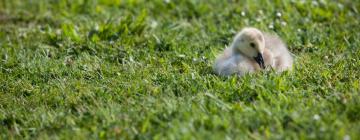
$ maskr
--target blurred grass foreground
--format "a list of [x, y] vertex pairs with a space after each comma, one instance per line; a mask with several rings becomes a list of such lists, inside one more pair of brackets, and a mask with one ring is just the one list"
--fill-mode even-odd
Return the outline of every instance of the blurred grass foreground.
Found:
[[[178, 0], [0, 0], [0, 139], [178, 139], [327, 139], [360, 140], [360, 127], [360, 22], [360, 2], [356, 0]], [[275, 33], [282, 37], [288, 45], [295, 58], [294, 71], [279, 74], [275, 72], [264, 72], [243, 76], [219, 77], [212, 72], [212, 63], [218, 53], [228, 46], [235, 34], [245, 26], [256, 27], [264, 31]]]

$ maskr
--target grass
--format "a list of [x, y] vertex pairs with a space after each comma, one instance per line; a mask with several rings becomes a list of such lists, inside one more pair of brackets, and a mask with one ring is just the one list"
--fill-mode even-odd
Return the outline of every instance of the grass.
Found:
[[[196, 0], [121, 0], [0, 0], [0, 139], [110, 139], [114, 138], [133, 139], [336, 139], [353, 140], [360, 139], [360, 39], [360, 2], [348, 0], [293, 1], [275, 0], [271, 2], [263, 0], [229, 0], [225, 1], [215, 0], [204, 1]], [[212, 63], [215, 58], [231, 41], [236, 32], [246, 26], [252, 26], [268, 32], [276, 33], [286, 41], [296, 60], [293, 71], [279, 74], [272, 72], [264, 72], [247, 75], [241, 78], [235, 76], [227, 77], [219, 77], [212, 72]]]

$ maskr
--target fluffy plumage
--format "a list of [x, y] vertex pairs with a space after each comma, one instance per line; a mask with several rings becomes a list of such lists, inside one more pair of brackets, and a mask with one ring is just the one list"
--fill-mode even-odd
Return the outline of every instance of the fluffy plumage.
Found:
[[261, 70], [265, 70], [268, 68], [272, 68], [278, 71], [282, 71], [291, 69], [293, 61], [293, 59], [285, 44], [283, 42], [278, 36], [269, 34], [267, 33], [263, 33], [259, 30], [255, 28], [245, 28], [237, 34], [234, 39], [230, 47], [226, 48], [221, 55], [219, 55], [215, 61], [214, 67], [214, 71], [219, 75], [228, 76], [234, 74], [240, 75], [241, 76], [247, 73], [255, 72]]

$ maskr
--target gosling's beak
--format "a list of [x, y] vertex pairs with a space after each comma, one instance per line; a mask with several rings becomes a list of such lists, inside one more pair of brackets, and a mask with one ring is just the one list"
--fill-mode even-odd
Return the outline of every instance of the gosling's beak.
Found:
[[259, 54], [255, 57], [254, 58], [255, 60], [259, 65], [262, 69], [265, 69], [265, 66], [262, 54], [261, 53], [257, 53]]

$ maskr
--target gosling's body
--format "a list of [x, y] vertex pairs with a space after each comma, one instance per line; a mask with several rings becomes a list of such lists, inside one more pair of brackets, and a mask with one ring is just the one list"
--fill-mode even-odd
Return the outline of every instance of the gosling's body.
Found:
[[[253, 28], [244, 28], [240, 33], [236, 35], [233, 42], [230, 47], [226, 48], [222, 54], [218, 56], [215, 62], [214, 67], [214, 71], [219, 75], [228, 76], [234, 74], [241, 76], [247, 73], [255, 72], [263, 69], [266, 70], [265, 67], [274, 69], [278, 71], [282, 71], [290, 69], [292, 66], [293, 60], [289, 52], [284, 44], [279, 37], [265, 33], [263, 33], [257, 29]], [[261, 54], [263, 61], [262, 63], [253, 58], [257, 57], [256, 54]]]
[[268, 33], [264, 33], [265, 43], [265, 49], [269, 50], [272, 53], [273, 57], [274, 65], [272, 66], [275, 70], [280, 72], [283, 71], [292, 69], [293, 59], [285, 44], [278, 36], [269, 34]]
[[[256, 71], [261, 70], [261, 69], [258, 63], [254, 60], [241, 54], [235, 53], [232, 48], [233, 47], [229, 47], [224, 50], [224, 52], [219, 56], [218, 56], [215, 62], [214, 68], [215, 72], [219, 75], [228, 76], [234, 74], [241, 76], [247, 73], [251, 73]], [[267, 49], [264, 53], [265, 66], [269, 66], [271, 67], [275, 66], [273, 61], [271, 51], [270, 53]]]

